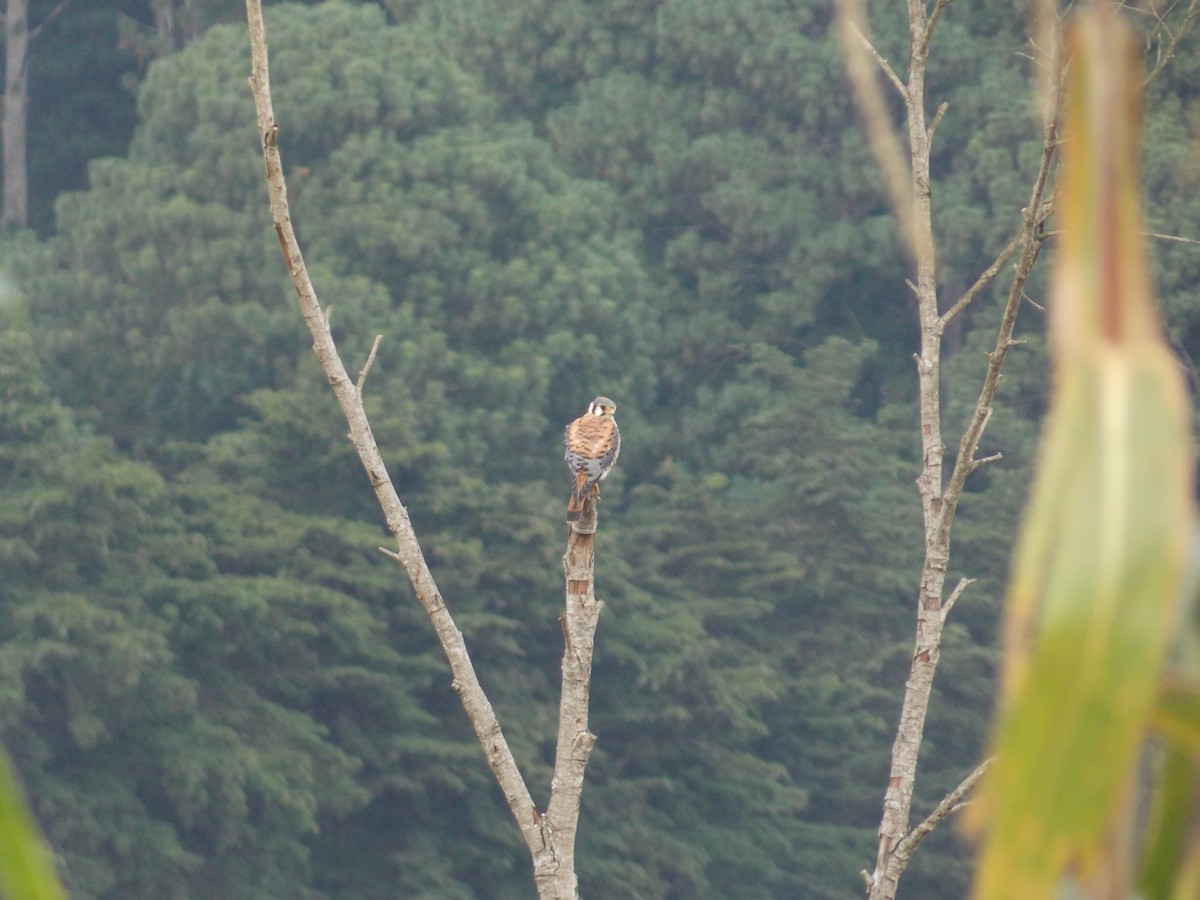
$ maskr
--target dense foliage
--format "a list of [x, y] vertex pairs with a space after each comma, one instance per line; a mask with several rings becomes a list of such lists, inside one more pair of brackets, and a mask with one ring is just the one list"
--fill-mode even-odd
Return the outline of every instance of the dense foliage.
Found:
[[[600, 736], [585, 789], [578, 862], [585, 896], [655, 898], [842, 898], [860, 890], [857, 871], [871, 865], [888, 753], [907, 667], [921, 542], [911, 355], [917, 337], [904, 268], [829, 37], [831, 5], [773, 0], [439, 0], [355, 5], [336, 1], [268, 9], [275, 102], [297, 229], [348, 366], [386, 335], [365, 390], [376, 436], [534, 793], [544, 802], [554, 741], [565, 483], [560, 430], [599, 391], [617, 399], [625, 449], [602, 502], [597, 591], [608, 603], [597, 638], [593, 728]], [[116, 53], [116, 27], [93, 40], [72, 27], [70, 9], [34, 63], [34, 136], [64, 111], [37, 76], [97, 58], [95, 83], [136, 80], [138, 126], [118, 147], [127, 94], [103, 94], [112, 114], [83, 189], [60, 195], [43, 239], [14, 235], [3, 248], [20, 299], [2, 298], [0, 347], [0, 730], [76, 897], [521, 898], [532, 895], [528, 861], [455, 699], [441, 654], [401, 572], [374, 550], [387, 536], [307, 343], [268, 222], [242, 26], [216, 24], [197, 42], [146, 67]], [[1039, 141], [1020, 50], [1027, 27], [1004, 1], [950, 8], [930, 62], [931, 95], [950, 101], [933, 160], [944, 290], [962, 290], [1016, 226]], [[1038, 311], [1028, 307], [1028, 349], [1014, 357], [986, 443], [1005, 457], [967, 484], [951, 573], [980, 579], [954, 611], [933, 701], [918, 791], [926, 810], [975, 763], [990, 713], [996, 606], [1046, 390]], [[1190, 97], [1165, 75], [1153, 87], [1148, 174], [1154, 228], [1192, 234], [1198, 220]], [[944, 375], [950, 427], [966, 421], [997, 303], [989, 293], [964, 318]], [[1159, 259], [1173, 333], [1183, 348], [1200, 349], [1195, 248], [1171, 243]], [[919, 852], [904, 888], [912, 896], [962, 896], [968, 853], [948, 827]], [[880, 47], [901, 58], [904, 24], [879, 10]], [[82, 182], [34, 179], [35, 207]], [[227, 4], [195, 4], [220, 20]]]

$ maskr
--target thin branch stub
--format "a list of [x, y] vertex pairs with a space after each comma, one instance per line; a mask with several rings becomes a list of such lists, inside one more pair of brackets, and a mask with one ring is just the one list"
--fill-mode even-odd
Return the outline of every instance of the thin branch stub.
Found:
[[356, 389], [361, 396], [364, 383], [371, 368], [376, 358], [377, 352], [383, 338], [383, 334], [377, 334], [375, 338], [367, 359], [362, 368], [356, 382]]
[[941, 618], [944, 623], [950, 612], [967, 587], [975, 583], [977, 579], [972, 579], [963, 577], [959, 582], [943, 604], [941, 611]]
[[937, 107], [933, 118], [927, 130], [927, 141], [931, 146], [936, 131], [949, 107], [948, 102], [944, 101]]
[[887, 61], [878, 51], [870, 41], [858, 28], [856, 24], [850, 23], [851, 27], [857, 35], [865, 48], [895, 88], [901, 97], [907, 102], [909, 94], [908, 89], [891, 67]]
[[919, 845], [941, 822], [963, 806], [963, 799], [977, 784], [996, 757], [990, 757], [978, 765], [956, 788], [946, 795], [930, 815], [906, 834], [893, 851], [895, 857], [905, 860], [909, 858]]

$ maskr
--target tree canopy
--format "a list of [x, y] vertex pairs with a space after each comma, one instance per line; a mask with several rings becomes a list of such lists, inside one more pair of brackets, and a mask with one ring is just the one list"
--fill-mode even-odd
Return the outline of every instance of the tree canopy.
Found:
[[[377, 333], [385, 335], [365, 389], [375, 435], [539, 803], [553, 762], [563, 504], [562, 428], [599, 392], [615, 398], [625, 446], [602, 497], [597, 592], [608, 604], [597, 639], [592, 728], [599, 736], [584, 794], [578, 865], [586, 896], [654, 898], [843, 898], [869, 861], [911, 638], [920, 538], [912, 357], [917, 338], [902, 256], [829, 34], [832, 6], [770, 0], [327, 2], [268, 7], [273, 86], [296, 226], [346, 361], [362, 365]], [[380, 553], [380, 518], [294, 308], [265, 203], [243, 25], [216, 23], [186, 48], [139, 61], [110, 18], [97, 38], [67, 12], [32, 70], [33, 140], [70, 111], [50, 93], [81, 59], [99, 59], [90, 80], [136, 87], [136, 128], [121, 131], [132, 94], [109, 88], [96, 97], [110, 127], [62, 151], [88, 156], [87, 179], [33, 180], [40, 237], [11, 236], [1, 249], [21, 302], [0, 305], [0, 604], [0, 731], [75, 897], [527, 898], [528, 861], [450, 688], [447, 667], [405, 580]], [[942, 278], [964, 288], [1018, 222], [1041, 139], [1022, 57], [1028, 25], [1005, 2], [951, 6], [930, 61], [930, 94], [950, 103], [933, 156]], [[1005, 458], [968, 482], [952, 573], [980, 579], [953, 612], [927, 731], [917, 805], [932, 806], [980, 757], [990, 716], [998, 600], [1046, 395], [1040, 315], [1032, 306], [987, 439]], [[1151, 227], [1191, 235], [1200, 213], [1185, 187], [1197, 179], [1188, 61], [1153, 84], [1145, 165]], [[961, 320], [944, 374], [947, 422], [970, 415], [995, 305], [985, 297]], [[1171, 336], [1192, 357], [1200, 351], [1194, 246], [1160, 244], [1156, 260]], [[949, 829], [919, 853], [901, 894], [952, 897], [966, 892], [969, 851]], [[879, 9], [877, 46], [900, 59], [906, 26]]]

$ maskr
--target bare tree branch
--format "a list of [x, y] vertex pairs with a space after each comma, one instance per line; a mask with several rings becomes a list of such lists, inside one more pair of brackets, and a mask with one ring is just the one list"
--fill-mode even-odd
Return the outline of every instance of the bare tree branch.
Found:
[[938, 105], [933, 118], [928, 128], [927, 136], [927, 140], [930, 146], [932, 146], [933, 138], [937, 129], [949, 107], [949, 103], [944, 101]]
[[1003, 460], [1003, 455], [1000, 451], [989, 456], [976, 458], [971, 461], [971, 473], [991, 463]]
[[980, 275], [972, 286], [940, 317], [943, 329], [955, 317], [964, 310], [997, 275], [1023, 242], [1025, 231], [1023, 226], [1000, 252], [995, 259]]
[[362, 369], [359, 374], [356, 384], [356, 390], [361, 395], [365, 381], [372, 366], [375, 360], [378, 350], [383, 338], [383, 334], [377, 334], [374, 340], [370, 351]]
[[1200, 245], [1200, 240], [1193, 239], [1180, 236], [1153, 232], [1143, 232], [1142, 236], [1165, 241], [1183, 243], [1194, 245]]
[[352, 384], [332, 339], [328, 314], [322, 311], [292, 227], [270, 93], [266, 36], [260, 0], [246, 0], [252, 55], [251, 89], [254, 95], [273, 222], [284, 258], [319, 359], [350, 427], [350, 438], [364, 466], [398, 549], [379, 549], [405, 568], [420, 604], [425, 608], [450, 664], [453, 685], [532, 857], [535, 883], [541, 900], [579, 900], [574, 852], [584, 772], [596, 737], [587, 729], [594, 634], [603, 603], [595, 598], [593, 540], [597, 522], [594, 497], [585, 500], [581, 519], [573, 524], [563, 561], [567, 598], [561, 621], [564, 635], [563, 680], [555, 768], [547, 811], [537, 810], [494, 712], [476, 676], [462, 635], [455, 625], [426, 564], [407, 511], [396, 492], [374, 440], [360, 394], [383, 336], [378, 334], [356, 383]]
[[930, 13], [923, 33], [922, 40], [923, 51], [927, 52], [935, 28], [942, 14], [952, 0], [936, 0], [935, 5]]
[[1182, 21], [1173, 33], [1166, 22], [1167, 17], [1174, 11], [1178, 3], [1172, 3], [1165, 11], [1158, 15], [1156, 25], [1147, 39], [1148, 43], [1154, 40], [1160, 32], [1165, 32], [1169, 37], [1166, 48], [1160, 43], [1156, 45], [1155, 64], [1145, 76], [1142, 83], [1143, 90], [1157, 77], [1174, 56], [1179, 43], [1192, 27], [1200, 14], [1200, 0], [1190, 0], [1187, 10]]
[[907, 89], [903, 82], [897, 75], [888, 62], [879, 52], [872, 43], [860, 29], [854, 20], [849, 20], [847, 24], [853, 31], [864, 48], [880, 68], [896, 89], [902, 99], [907, 99]]
[[[866, 879], [871, 900], [894, 899], [902, 868], [896, 865], [895, 850], [907, 831], [918, 760], [933, 678], [939, 660], [942, 628], [942, 596], [949, 559], [949, 539], [937, 529], [944, 503], [942, 470], [945, 446], [942, 440], [940, 377], [942, 325], [938, 309], [936, 257], [933, 243], [930, 171], [930, 130], [925, 119], [925, 75], [928, 25], [924, 0], [909, 0], [910, 48], [905, 112], [908, 129], [908, 217], [905, 221], [916, 275], [910, 282], [916, 296], [921, 351], [916, 355], [922, 458], [917, 484], [921, 502], [925, 536], [925, 556], [918, 591], [914, 649], [892, 752], [880, 826], [877, 858], [874, 872]], [[866, 96], [862, 83], [851, 79], [861, 107]], [[847, 0], [838, 5], [855, 17], [861, 13]], [[893, 203], [901, 198], [893, 190]]]
[[[897, 846], [889, 862], [894, 868], [897, 875], [905, 869], [913, 854], [927, 836], [943, 821], [967, 805], [963, 798], [974, 789], [994, 760], [991, 756], [978, 765], [958, 786], [945, 796], [935, 809], [921, 823], [906, 834]], [[883, 883], [882, 874], [878, 871], [871, 873], [864, 869], [859, 873], [865, 883], [868, 895], [873, 896], [877, 887]]]
[[972, 579], [963, 577], [959, 582], [943, 604], [941, 611], [941, 616], [944, 623], [956, 603], [968, 587], [976, 582], [976, 579]]
[[908, 833], [897, 849], [897, 855], [906, 864], [911, 855], [936, 826], [965, 805], [963, 801], [966, 796], [979, 782], [995, 758], [989, 757], [977, 766], [959, 785], [946, 795], [934, 810], [919, 824]]
[[455, 625], [426, 564], [407, 511], [396, 492], [377, 447], [357, 389], [344, 368], [308, 273], [292, 226], [270, 94], [266, 35], [260, 0], [246, 0], [252, 59], [251, 88], [254, 96], [272, 217], [283, 256], [314, 344], [314, 348], [350, 428], [350, 438], [364, 466], [388, 526], [396, 539], [397, 551], [387, 553], [403, 565], [420, 603], [425, 608], [449, 661], [455, 688], [514, 818], [535, 858], [545, 847], [543, 824], [492, 708], [475, 674], [462, 634]]
[[1040, 252], [1042, 239], [1039, 229], [1052, 210], [1053, 199], [1047, 199], [1049, 179], [1058, 144], [1058, 114], [1062, 100], [1061, 77], [1054, 88], [1053, 105], [1043, 124], [1043, 152], [1028, 203], [1025, 208], [1025, 225], [1020, 236], [1021, 251], [997, 332], [993, 350], [988, 353], [988, 363], [973, 415], [961, 438], [954, 466], [946, 490], [938, 528], [939, 533], [948, 536], [967, 477], [977, 468], [975, 454], [990, 418], [995, 395], [999, 387], [1001, 372], [1009, 351], [1018, 345], [1012, 338], [1026, 283]]
[[[913, 201], [907, 161], [893, 128], [884, 98], [871, 66], [870, 42], [865, 38], [864, 19], [861, 0], [837, 0], [837, 30], [853, 95], [872, 151], [884, 177], [889, 203], [899, 223], [901, 232], [911, 252], [916, 240], [913, 224]], [[884, 70], [899, 88], [907, 106], [911, 105], [909, 90], [888, 66]], [[876, 53], [876, 59], [883, 59]]]
[[[1046, 195], [1057, 142], [1057, 113], [1061, 98], [1056, 36], [1048, 31], [1041, 40], [1056, 53], [1044, 67], [1053, 74], [1054, 89], [1044, 107], [1042, 159], [1019, 232], [944, 316], [938, 312], [936, 257], [933, 243], [930, 180], [930, 138], [934, 128], [925, 126], [925, 71], [931, 25], [923, 0], [909, 0], [910, 44], [906, 107], [911, 187], [911, 218], [906, 222], [917, 273], [908, 282], [916, 297], [921, 339], [920, 353], [916, 354], [922, 460], [917, 483], [923, 510], [925, 556], [918, 591], [914, 648], [892, 751], [888, 782], [883, 801], [875, 870], [863, 874], [870, 900], [893, 900], [915, 842], [906, 843], [918, 760], [946, 617], [967, 586], [963, 581], [943, 600], [951, 547], [951, 527], [967, 475], [1000, 455], [976, 459], [979, 442], [988, 423], [1004, 360], [1013, 345], [1012, 335], [1025, 284], [1040, 249], [1042, 225], [1052, 206]], [[1017, 256], [1016, 270], [973, 416], [962, 434], [950, 478], [943, 481], [943, 444], [940, 392], [942, 337], [945, 327], [990, 283], [1013, 256]], [[855, 93], [865, 93], [862, 85], [851, 76]], [[939, 1], [933, 11], [939, 16], [947, 4]], [[841, 0], [840, 8], [846, 8], [851, 0]], [[881, 166], [887, 162], [877, 153]]]
[[70, 4], [73, 0], [60, 0], [60, 2], [52, 9], [38, 26], [30, 30], [28, 39], [31, 44], [40, 34], [44, 28], [58, 17]]

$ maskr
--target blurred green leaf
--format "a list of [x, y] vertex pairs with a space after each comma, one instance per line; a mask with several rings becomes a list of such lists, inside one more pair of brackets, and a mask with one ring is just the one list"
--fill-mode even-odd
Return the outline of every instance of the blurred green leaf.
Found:
[[1194, 836], [1189, 842], [1189, 833], [1195, 834], [1193, 818], [1200, 782], [1192, 755], [1171, 742], [1166, 750], [1158, 772], [1157, 790], [1139, 877], [1139, 889], [1148, 900], [1196, 896], [1196, 891], [1179, 892], [1190, 881], [1182, 870], [1185, 857], [1196, 857], [1200, 847]]
[[1191, 756], [1200, 758], [1200, 685], [1190, 683], [1168, 682], [1159, 695], [1152, 722], [1154, 729], [1165, 737], [1173, 747]]
[[1073, 873], [1082, 884], [1118, 884], [1128, 876], [1112, 844], [1128, 816], [1134, 767], [1154, 702], [1162, 661], [1176, 616], [1192, 519], [1188, 411], [1178, 367], [1161, 337], [1142, 245], [1137, 174], [1140, 74], [1133, 35], [1106, 5], [1080, 15], [1068, 34], [1069, 69], [1065, 111], [1064, 172], [1060, 200], [1062, 236], [1051, 310], [1056, 383], [1035, 487], [1020, 539], [1009, 590], [1004, 700], [997, 741], [998, 760], [989, 773], [974, 821], [986, 820], [989, 828], [974, 887], [979, 898], [1052, 897], [1065, 873]]
[[1196, 816], [1200, 808], [1200, 693], [1200, 686], [1195, 681], [1174, 678], [1167, 681], [1160, 693], [1151, 723], [1153, 729], [1162, 736], [1166, 745], [1157, 772], [1154, 800], [1139, 876], [1139, 887], [1145, 898], [1176, 898], [1182, 900], [1200, 895], [1200, 823]]
[[56, 876], [48, 847], [42, 839], [25, 802], [6, 755], [0, 752], [0, 889], [6, 900], [64, 900], [66, 895]]

